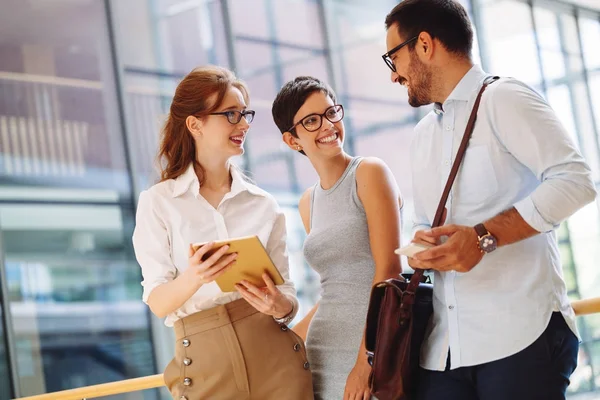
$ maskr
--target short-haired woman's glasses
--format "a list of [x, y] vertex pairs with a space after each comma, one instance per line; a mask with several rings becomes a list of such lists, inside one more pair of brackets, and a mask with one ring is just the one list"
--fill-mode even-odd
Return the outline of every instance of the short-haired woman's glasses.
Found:
[[333, 124], [342, 120], [344, 116], [344, 111], [343, 106], [338, 104], [339, 105], [334, 105], [326, 109], [324, 113], [320, 114], [314, 113], [304, 117], [297, 123], [287, 130], [290, 131], [296, 127], [297, 125], [302, 124], [305, 129], [310, 132], [314, 132], [321, 128], [324, 117]]
[[235, 125], [240, 122], [243, 116], [249, 125], [253, 121], [255, 114], [255, 110], [245, 110], [241, 111], [233, 110], [227, 111], [210, 113], [209, 115], [223, 115], [227, 117], [228, 122]]

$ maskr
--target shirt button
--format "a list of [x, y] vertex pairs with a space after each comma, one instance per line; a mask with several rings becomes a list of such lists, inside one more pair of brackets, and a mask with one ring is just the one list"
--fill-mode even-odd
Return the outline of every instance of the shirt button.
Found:
[[450, 162], [447, 160], [443, 163], [447, 166], [449, 166]]
[[448, 308], [451, 310], [455, 309], [454, 308], [454, 305], [450, 305]]
[[450, 131], [451, 129], [452, 128], [448, 125], [445, 127], [446, 131]]

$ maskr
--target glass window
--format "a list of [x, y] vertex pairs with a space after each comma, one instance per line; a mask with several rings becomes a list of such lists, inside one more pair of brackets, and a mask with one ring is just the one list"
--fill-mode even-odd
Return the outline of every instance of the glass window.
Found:
[[[341, 98], [361, 98], [366, 100], [398, 102], [399, 98], [397, 85], [393, 85], [390, 80], [390, 71], [380, 56], [386, 52], [386, 35], [384, 23], [385, 17], [395, 4], [379, 2], [370, 4], [355, 2], [342, 2], [332, 1], [326, 3], [328, 30], [331, 41], [330, 46], [332, 50], [331, 54], [336, 82], [330, 82]], [[348, 108], [352, 104], [343, 104]]]
[[548, 89], [547, 99], [550, 105], [558, 116], [564, 126], [574, 142], [581, 148], [581, 143], [577, 134], [577, 131], [573, 113], [573, 107], [570, 95], [568, 85], [562, 85], [549, 88]]
[[329, 82], [325, 58], [322, 50], [317, 50], [309, 51], [281, 48], [279, 52], [280, 61], [283, 68], [283, 81], [286, 82], [295, 78], [295, 77], [309, 74], [330, 84], [334, 82]]
[[[403, 124], [399, 122], [394, 126], [388, 126], [362, 134], [356, 138], [355, 147], [357, 155], [378, 157], [384, 160], [394, 175], [404, 201], [404, 206], [402, 210], [402, 235], [401, 239], [402, 243], [408, 243], [412, 238], [412, 200], [413, 196], [412, 187], [410, 155], [410, 142], [412, 141], [414, 122], [410, 121]], [[407, 263], [403, 268], [408, 268]]]
[[271, 112], [271, 105], [254, 95], [254, 92], [250, 91], [250, 107], [256, 111], [255, 118], [250, 128], [245, 146], [249, 156], [252, 158], [252, 165], [259, 163], [261, 158], [267, 158], [273, 156], [277, 156], [283, 150], [287, 149], [287, 145], [282, 141], [282, 136], [279, 130], [274, 123]]
[[537, 53], [529, 6], [525, 3], [510, 1], [512, 2], [490, 2], [482, 6], [481, 13], [482, 24], [480, 28], [490, 60], [491, 65], [489, 69], [496, 74], [506, 76], [513, 76], [529, 84], [535, 84], [541, 81], [540, 68], [537, 57]]
[[273, 7], [268, 12], [273, 14], [276, 20], [275, 29], [275, 34], [278, 40], [287, 44], [291, 44], [306, 47], [321, 47], [324, 42], [323, 34], [320, 28], [321, 24], [321, 13], [319, 9], [319, 2], [310, 0], [284, 1], [271, 0], [267, 2], [268, 7]]
[[[251, 97], [251, 106], [257, 113], [246, 144], [250, 167], [253, 177], [259, 185], [277, 192], [286, 191], [296, 194], [305, 187], [299, 184], [298, 175], [302, 177], [303, 173], [294, 169], [298, 156], [292, 153], [282, 141], [280, 132], [273, 121], [271, 111], [272, 103], [280, 87], [286, 82], [300, 75], [312, 75], [328, 82], [324, 39], [321, 31], [318, 4], [311, 1], [280, 2], [276, 1], [254, 0], [250, 1], [230, 0], [229, 4], [239, 76], [249, 85]], [[296, 17], [290, 19], [290, 13]]]
[[0, 398], [7, 399], [12, 398], [11, 393], [11, 375], [9, 365], [8, 343], [5, 332], [5, 328], [3, 310], [4, 308], [2, 299], [2, 295], [0, 292]]
[[214, 1], [191, 2], [180, 0], [162, 0], [156, 1], [134, 0], [130, 2], [111, 1], [121, 58], [124, 65], [124, 88], [129, 144], [136, 187], [141, 190], [153, 185], [158, 179], [156, 159], [161, 128], [164, 125], [174, 91], [181, 78], [195, 67], [207, 64], [216, 64], [229, 67], [225, 27], [222, 22], [223, 12], [220, 2]]
[[[600, 219], [599, 208], [600, 203], [596, 202], [585, 207], [568, 220], [568, 231], [563, 231], [563, 241], [566, 235], [567, 242], [562, 241], [567, 248], [561, 247], [561, 253], [564, 261], [566, 253], [571, 260], [565, 266], [565, 277], [569, 289], [570, 297], [574, 299], [598, 296], [598, 288], [600, 284], [600, 274], [597, 267], [597, 261], [600, 256], [600, 251], [597, 245], [600, 241], [600, 227], [598, 223]], [[569, 391], [573, 393], [599, 390], [600, 386], [600, 376], [598, 372], [600, 365], [600, 315], [577, 317], [578, 328], [583, 341], [580, 348], [578, 367], [572, 376]]]
[[294, 180], [293, 171], [293, 159], [288, 157], [295, 154], [287, 154], [283, 155], [275, 155], [272, 160], [266, 157], [254, 160], [252, 166], [252, 178], [256, 181], [257, 185], [266, 190], [274, 192], [295, 192], [293, 185]]
[[587, 18], [579, 18], [580, 30], [586, 66], [588, 69], [599, 68], [600, 66], [600, 52], [597, 51], [597, 46], [600, 41], [600, 21]]
[[294, 167], [294, 171], [298, 180], [298, 184], [301, 192], [303, 193], [306, 188], [312, 187], [316, 183], [318, 179], [318, 175], [311, 164], [307, 157], [303, 156], [300, 154], [293, 154]]
[[290, 265], [290, 276], [295, 285], [300, 305], [298, 313], [293, 323], [298, 322], [314, 305], [319, 300], [320, 294], [320, 276], [305, 262], [303, 252], [303, 245], [306, 235], [304, 226], [297, 208], [297, 201], [289, 202], [290, 199], [283, 196], [277, 196], [278, 202], [282, 205], [282, 209], [286, 217], [288, 253]]
[[544, 73], [544, 79], [551, 80], [561, 78], [565, 75], [565, 63], [561, 47], [560, 35], [557, 26], [558, 16], [553, 12], [547, 9], [535, 7], [534, 11], [536, 26], [540, 48], [540, 53], [542, 60], [542, 66]]
[[269, 0], [227, 0], [228, 5], [232, 21], [235, 21], [232, 25], [233, 32], [237, 39], [244, 37], [249, 37], [267, 39], [271, 38], [272, 34], [269, 30], [269, 25], [272, 21], [272, 17], [269, 16], [270, 11], [269, 6], [271, 6], [273, 1]]
[[142, 75], [135, 72], [126, 73], [126, 85], [124, 89], [127, 106], [128, 134], [132, 159], [133, 178], [136, 180], [137, 188], [144, 189], [155, 183], [158, 179], [157, 158], [160, 134], [166, 120], [173, 92], [179, 79], [172, 77], [165, 77], [158, 75], [147, 74]]
[[576, 80], [571, 86], [573, 102], [575, 106], [573, 111], [578, 121], [579, 135], [582, 146], [582, 151], [592, 170], [593, 178], [596, 182], [600, 182], [600, 149], [598, 146], [598, 139], [595, 134], [595, 129], [600, 129], [599, 121], [597, 118], [594, 122], [593, 107], [590, 103], [591, 99], [588, 91], [593, 89], [586, 86], [585, 80]]
[[124, 152], [117, 111], [112, 59], [109, 46], [104, 3], [77, 0], [66, 3], [48, 3], [41, 1], [24, 2], [14, 0], [2, 6], [7, 11], [0, 15], [0, 133], [0, 182], [24, 186], [64, 186], [76, 188], [108, 188], [126, 196], [129, 190]]
[[[4, 261], [6, 272], [6, 305], [11, 315], [15, 340], [15, 355], [20, 395], [25, 396], [154, 374], [155, 370], [147, 307], [141, 302], [140, 270], [134, 260], [130, 242], [133, 211], [109, 205], [95, 206], [5, 204], [0, 206], [0, 230], [4, 247]], [[157, 399], [151, 393], [145, 399]]]
[[216, 64], [228, 67], [228, 62], [225, 27], [222, 23], [222, 9], [218, 1], [159, 0], [155, 1], [139, 0], [132, 0], [127, 2], [111, 1], [119, 43], [120, 54], [127, 72], [155, 71], [186, 73], [197, 66], [205, 64]]
[[559, 22], [560, 25], [562, 42], [564, 53], [566, 57], [568, 72], [578, 78], [583, 71], [583, 63], [581, 53], [581, 46], [580, 48], [575, 16], [568, 14], [561, 14]]
[[[596, 126], [598, 138], [598, 142], [600, 142], [600, 72], [596, 72], [589, 75], [589, 93], [590, 93]], [[597, 172], [600, 173], [600, 171]]]

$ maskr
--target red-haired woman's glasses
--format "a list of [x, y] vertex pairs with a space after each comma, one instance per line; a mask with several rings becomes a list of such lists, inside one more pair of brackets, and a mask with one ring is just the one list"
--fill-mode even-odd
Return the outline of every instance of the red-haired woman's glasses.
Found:
[[241, 111], [233, 110], [227, 111], [210, 113], [209, 115], [222, 115], [226, 116], [228, 122], [232, 124], [238, 124], [241, 120], [243, 116], [249, 125], [253, 120], [255, 115], [255, 110], [245, 110]]

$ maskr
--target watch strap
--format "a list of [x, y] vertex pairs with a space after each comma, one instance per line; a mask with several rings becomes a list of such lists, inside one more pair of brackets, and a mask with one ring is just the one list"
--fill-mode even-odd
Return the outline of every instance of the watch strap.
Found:
[[489, 234], [489, 232], [482, 223], [475, 225], [474, 228], [479, 238], [481, 238]]

